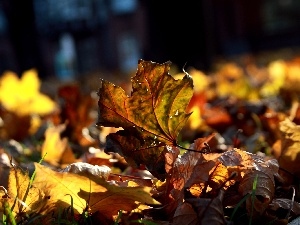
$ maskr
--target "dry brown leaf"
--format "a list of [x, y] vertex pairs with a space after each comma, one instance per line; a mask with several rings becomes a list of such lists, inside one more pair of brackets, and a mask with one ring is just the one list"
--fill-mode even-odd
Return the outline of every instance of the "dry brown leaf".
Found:
[[79, 84], [66, 84], [59, 87], [58, 92], [58, 97], [60, 98], [61, 106], [61, 113], [60, 115], [62, 122], [68, 122], [67, 127], [65, 132], [68, 136], [71, 141], [79, 144], [82, 146], [90, 146], [95, 144], [95, 140], [88, 134], [88, 127], [93, 124], [96, 119], [95, 117], [97, 114], [97, 108], [96, 99], [92, 98], [91, 93], [84, 94], [80, 88]]
[[173, 225], [180, 225], [184, 224], [189, 225], [195, 225], [199, 224], [198, 221], [197, 215], [192, 206], [192, 205], [186, 202], [182, 202], [177, 208], [174, 215], [173, 220]]
[[289, 209], [295, 215], [299, 216], [300, 214], [300, 203], [290, 200], [292, 199], [277, 198], [275, 200], [274, 198], [272, 202], [269, 206], [269, 209], [275, 211], [277, 211], [279, 209], [283, 209], [287, 210], [287, 213], [289, 213]]
[[0, 139], [2, 140], [6, 140], [13, 139], [19, 141], [23, 140], [24, 138], [28, 136], [30, 131], [32, 119], [32, 117], [28, 115], [21, 116], [16, 114], [16, 113], [0, 108], [0, 117], [2, 121], [1, 123], [0, 130]]
[[[278, 172], [278, 164], [275, 159], [267, 160], [254, 154], [249, 153], [238, 149], [233, 149], [221, 154], [212, 153], [210, 154], [202, 154], [202, 155], [193, 166], [193, 171], [184, 184], [185, 188], [190, 191], [190, 194], [196, 197], [216, 197], [216, 192], [224, 186], [225, 190], [237, 182], [238, 192], [235, 194], [239, 199], [248, 194], [253, 194], [253, 183], [257, 180], [254, 205], [254, 209], [257, 214], [263, 213], [273, 199], [275, 191], [275, 182], [274, 177]], [[250, 214], [252, 207], [252, 202], [250, 198], [247, 202], [247, 209]], [[237, 199], [234, 195], [232, 199]], [[236, 201], [231, 203], [234, 205]], [[226, 204], [230, 205], [230, 201]]]
[[225, 225], [226, 223], [224, 216], [223, 207], [224, 190], [222, 189], [221, 189], [216, 197], [212, 199], [187, 199], [186, 201], [192, 204], [197, 210], [197, 214], [200, 219], [200, 224], [221, 225]]
[[91, 178], [91, 177], [95, 177], [95, 180], [105, 178], [103, 179], [107, 180], [110, 174], [111, 170], [108, 166], [104, 165], [99, 166], [97, 165], [92, 165], [88, 163], [80, 162], [76, 162], [78, 163], [73, 163], [67, 166], [63, 171], [73, 173]]
[[127, 162], [133, 166], [139, 167], [145, 165], [152, 174], [159, 179], [164, 180], [166, 175], [165, 166], [165, 158], [164, 154], [168, 151], [168, 146], [178, 147], [177, 139], [180, 132], [185, 125], [191, 113], [187, 113], [186, 109], [193, 94], [193, 81], [191, 76], [186, 74], [183, 79], [175, 80], [169, 73], [171, 62], [161, 64], [150, 61], [139, 60], [136, 75], [131, 79], [132, 85], [132, 89], [131, 96], [128, 96], [123, 89], [103, 79], [101, 87], [98, 92], [99, 98], [99, 113], [97, 125], [101, 126], [120, 127], [124, 129], [107, 136], [105, 151], [118, 153], [125, 157]]
[[255, 196], [254, 196], [247, 198], [246, 203], [246, 208], [249, 214], [250, 215], [254, 217], [262, 215], [272, 201], [274, 196], [275, 190], [275, 183], [273, 179], [269, 177], [265, 172], [259, 171], [253, 170], [255, 171], [250, 171], [246, 173], [241, 182], [239, 186], [239, 191], [243, 197], [247, 194], [253, 194], [254, 189], [253, 188], [253, 183], [257, 178], [257, 182], [255, 192]]
[[211, 199], [205, 198], [191, 198], [185, 199], [185, 202], [181, 203], [176, 210], [173, 220], [173, 224], [183, 224], [200, 225], [204, 224], [217, 225], [222, 225], [227, 224], [224, 217], [223, 206], [224, 190], [220, 190], [218, 194], [215, 198]]

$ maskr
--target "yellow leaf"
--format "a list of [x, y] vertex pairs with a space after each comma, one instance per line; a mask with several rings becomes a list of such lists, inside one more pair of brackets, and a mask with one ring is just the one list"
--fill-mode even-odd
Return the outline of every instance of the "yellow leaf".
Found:
[[41, 93], [40, 92], [40, 81], [38, 77], [37, 71], [35, 69], [31, 69], [24, 72], [20, 79], [14, 72], [8, 71], [4, 73], [0, 80], [0, 102], [6, 110], [11, 111], [21, 116], [33, 114], [44, 115], [52, 112], [56, 107], [56, 103], [47, 96]]
[[88, 173], [84, 176], [72, 173], [64, 172], [57, 172], [39, 164], [35, 163], [36, 171], [36, 176], [33, 184], [40, 189], [46, 190], [49, 197], [48, 205], [44, 212], [45, 213], [65, 208], [71, 205], [71, 197], [73, 200], [73, 206], [75, 213], [81, 214], [87, 207], [90, 213], [96, 212], [98, 211], [108, 218], [110, 218], [118, 213], [118, 210], [122, 209], [129, 211], [135, 209], [140, 203], [151, 204], [160, 204], [152, 198], [150, 194], [150, 187], [120, 187], [109, 183], [104, 179], [90, 179]]
[[150, 196], [151, 187], [146, 187], [134, 186], [131, 181], [129, 185], [133, 185], [133, 186], [121, 187], [114, 185], [112, 185], [107, 182], [102, 182], [101, 185], [107, 188], [107, 191], [85, 192], [87, 191], [82, 190], [77, 194], [84, 199], [90, 199], [89, 204], [90, 212], [93, 213], [98, 211], [106, 217], [110, 218], [117, 214], [120, 209], [127, 211], [131, 211], [137, 208], [141, 204], [160, 204]]
[[76, 161], [75, 157], [72, 152], [68, 145], [68, 139], [66, 138], [62, 138], [61, 140], [60, 134], [65, 130], [66, 126], [65, 124], [59, 124], [61, 125], [48, 127], [45, 133], [45, 140], [42, 146], [42, 150], [41, 153], [44, 158], [45, 161], [55, 166], [58, 166], [63, 163], [66, 164], [72, 163]]
[[300, 79], [299, 75], [300, 71], [300, 60], [296, 58], [296, 59], [288, 64], [286, 78], [284, 82], [283, 87], [284, 89], [290, 92], [295, 92], [299, 93], [300, 91]]
[[[193, 77], [194, 87], [194, 92], [198, 92], [206, 91], [206, 90], [211, 82], [211, 81], [210, 77], [206, 75], [206, 74], [199, 70], [193, 68], [187, 73], [189, 74]], [[179, 73], [174, 76], [175, 79], [181, 79], [187, 74], [185, 73]]]
[[269, 80], [264, 84], [260, 91], [260, 94], [265, 97], [277, 95], [284, 84], [285, 82], [287, 68], [286, 63], [282, 60], [278, 60], [273, 62], [268, 66]]
[[45, 191], [49, 197], [48, 205], [43, 214], [47, 214], [47, 213], [64, 209], [71, 205], [71, 199], [73, 199], [73, 206], [75, 213], [80, 214], [83, 212], [86, 207], [86, 200], [78, 196], [78, 193], [81, 191], [91, 192], [95, 191], [104, 192], [108, 190], [106, 188], [98, 185], [87, 177], [71, 173], [59, 172], [53, 170], [37, 163], [35, 163], [35, 167], [36, 175], [34, 180], [33, 185]]
[[248, 99], [254, 94], [252, 93], [251, 92], [251, 87], [243, 71], [239, 66], [234, 63], [229, 63], [222, 66], [216, 75], [215, 80], [216, 78], [216, 90], [219, 96], [223, 97], [226, 96], [234, 96], [238, 98], [244, 99]]
[[33, 213], [33, 212], [38, 213], [41, 209], [46, 204], [48, 199], [42, 190], [34, 186], [30, 186], [30, 180], [29, 176], [27, 172], [23, 172], [22, 170], [18, 168], [12, 167], [10, 170], [8, 184], [8, 197], [4, 192], [0, 193], [1, 199], [1, 209], [3, 209], [4, 204], [7, 202], [15, 218], [20, 219], [23, 215]]
[[299, 166], [300, 162], [300, 125], [297, 125], [289, 119], [287, 117], [286, 119], [281, 122], [280, 121], [279, 127], [282, 134], [281, 141], [281, 149], [282, 151], [280, 156], [278, 160], [281, 167], [293, 174], [298, 175], [300, 175], [300, 170]]

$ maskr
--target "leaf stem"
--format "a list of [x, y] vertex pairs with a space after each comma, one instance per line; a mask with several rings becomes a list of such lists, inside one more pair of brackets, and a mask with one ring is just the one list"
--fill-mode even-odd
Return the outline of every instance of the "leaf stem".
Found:
[[176, 146], [182, 149], [193, 152], [201, 153], [205, 153], [210, 152], [210, 148], [208, 144], [206, 143], [204, 143], [205, 147], [201, 148], [204, 150], [198, 150], [187, 148], [184, 147], [178, 144], [176, 144]]

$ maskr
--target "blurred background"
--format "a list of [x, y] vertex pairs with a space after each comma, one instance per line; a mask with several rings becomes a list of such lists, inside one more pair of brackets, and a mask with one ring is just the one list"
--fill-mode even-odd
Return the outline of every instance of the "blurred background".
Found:
[[20, 75], [23, 71], [32, 68], [37, 68], [40, 78], [56, 77], [62, 80], [67, 80], [89, 75], [101, 71], [113, 71], [117, 73], [129, 73], [136, 70], [138, 59], [152, 60], [161, 63], [169, 60], [180, 68], [191, 66], [197, 69], [207, 71], [211, 69], [216, 60], [223, 58], [228, 58], [246, 54], [254, 54], [264, 51], [272, 51], [280, 49], [285, 49], [296, 52], [300, 44], [300, 0], [206, 0], [192, 1], [150, 0], [13, 0], [0, 0], [0, 73], [6, 70], [11, 70]]

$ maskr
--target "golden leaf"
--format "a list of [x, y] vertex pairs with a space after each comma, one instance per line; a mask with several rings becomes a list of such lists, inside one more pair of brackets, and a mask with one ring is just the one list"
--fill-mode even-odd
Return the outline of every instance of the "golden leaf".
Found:
[[24, 72], [20, 78], [13, 72], [9, 71], [4, 73], [0, 80], [0, 101], [4, 108], [15, 113], [20, 116], [28, 115], [32, 114], [45, 115], [50, 113], [55, 110], [56, 106], [55, 102], [53, 101], [47, 96], [41, 93], [40, 92], [40, 81], [38, 77], [37, 71], [35, 69], [31, 69]]
[[65, 124], [61, 124], [57, 126], [52, 126], [48, 127], [45, 133], [45, 140], [42, 146], [42, 150], [41, 153], [44, 158], [45, 161], [55, 166], [59, 166], [61, 164], [69, 164], [77, 161], [72, 151], [68, 145], [68, 139], [66, 138], [62, 138], [61, 139], [60, 134], [65, 130], [66, 126]]
[[117, 215], [119, 209], [130, 211], [138, 207], [139, 203], [144, 204], [160, 204], [150, 196], [151, 187], [121, 187], [111, 184], [104, 179], [95, 179], [91, 176], [91, 180], [88, 173], [83, 176], [77, 174], [65, 172], [57, 172], [39, 164], [35, 163], [36, 169], [36, 176], [33, 184], [39, 188], [47, 191], [47, 197], [49, 195], [48, 206], [43, 213], [47, 213], [61, 209], [65, 209], [71, 205], [71, 197], [73, 201], [73, 206], [75, 213], [80, 214], [86, 210], [93, 213], [98, 211], [108, 218], [112, 218], [112, 216]]
[[1, 209], [4, 209], [4, 204], [8, 204], [13, 214], [17, 221], [21, 219], [26, 214], [34, 213], [38, 213], [46, 204], [48, 199], [42, 190], [34, 186], [30, 186], [30, 178], [28, 172], [24, 172], [18, 168], [12, 167], [10, 170], [8, 184], [8, 189], [7, 193], [3, 192], [0, 192], [1, 200]]
[[279, 127], [282, 134], [281, 141], [281, 154], [278, 160], [281, 167], [290, 172], [296, 175], [300, 175], [299, 162], [300, 164], [300, 125], [297, 125], [289, 119], [287, 117], [286, 119], [279, 123]]

